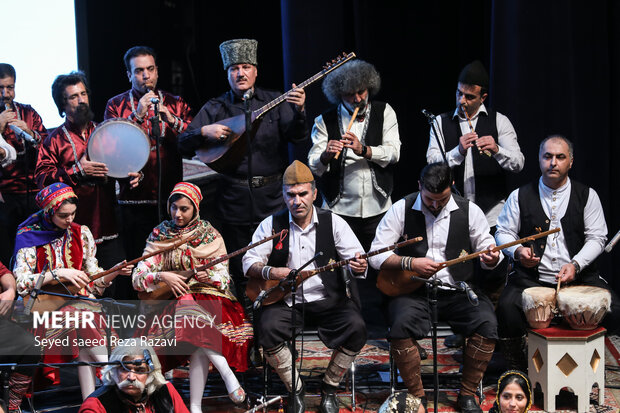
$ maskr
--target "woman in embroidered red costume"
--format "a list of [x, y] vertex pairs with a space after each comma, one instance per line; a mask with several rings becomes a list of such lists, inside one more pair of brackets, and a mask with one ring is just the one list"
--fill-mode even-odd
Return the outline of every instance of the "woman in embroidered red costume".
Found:
[[[163, 222], [153, 230], [147, 241], [144, 254], [161, 249], [179, 240], [197, 236], [197, 238], [172, 251], [154, 256], [139, 263], [133, 273], [133, 286], [139, 291], [154, 291], [162, 281], [170, 287], [177, 299], [163, 310], [164, 315], [174, 314], [177, 324], [171, 329], [152, 324], [147, 334], [151, 338], [176, 338], [177, 346], [187, 346], [191, 349], [190, 366], [190, 411], [201, 412], [201, 403], [210, 362], [217, 368], [224, 381], [231, 400], [239, 404], [245, 401], [246, 396], [231, 368], [239, 372], [247, 371], [248, 349], [253, 338], [251, 324], [245, 316], [243, 309], [231, 292], [227, 260], [204, 271], [195, 271], [201, 266], [216, 258], [226, 255], [226, 249], [221, 234], [208, 222], [199, 218], [199, 207], [202, 197], [200, 189], [191, 183], [180, 182], [174, 188], [168, 199], [168, 211], [173, 219]], [[185, 362], [187, 358], [162, 356], [162, 361], [169, 368], [176, 367], [172, 363]], [[178, 322], [180, 318], [197, 320], [195, 329], [190, 325]], [[180, 273], [187, 270], [195, 272], [187, 283]], [[204, 320], [214, 319], [212, 327], [205, 326]], [[160, 352], [167, 350], [159, 347]]]
[[[36, 203], [42, 209], [19, 225], [16, 237], [13, 273], [16, 279], [17, 292], [24, 297], [34, 288], [38, 278], [43, 277], [42, 286], [56, 282], [81, 288], [77, 294], [93, 298], [92, 292], [100, 296], [118, 274], [130, 275], [134, 266], [129, 266], [98, 279], [92, 283], [89, 277], [103, 271], [95, 258], [96, 248], [93, 236], [89, 228], [72, 222], [76, 213], [78, 200], [71, 187], [62, 183], [54, 183], [41, 190], [36, 197]], [[106, 334], [99, 304], [88, 301], [75, 300], [67, 303], [58, 310], [64, 314], [79, 318], [71, 327], [40, 329], [35, 333], [48, 340], [59, 340], [57, 345], [45, 348], [44, 362], [68, 361], [76, 357], [82, 361], [107, 362]], [[78, 374], [83, 399], [95, 390], [95, 370], [89, 366], [78, 366]], [[82, 315], [87, 312], [94, 317], [93, 327], [81, 322]], [[79, 347], [73, 344], [87, 340], [96, 345]], [[65, 325], [64, 317], [61, 324]]]

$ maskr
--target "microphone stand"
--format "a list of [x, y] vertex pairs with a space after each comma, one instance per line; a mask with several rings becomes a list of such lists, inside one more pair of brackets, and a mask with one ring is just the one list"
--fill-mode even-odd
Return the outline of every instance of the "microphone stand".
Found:
[[[291, 391], [289, 396], [291, 411], [296, 411], [296, 402], [295, 398], [296, 388], [296, 367], [295, 346], [295, 336], [296, 314], [295, 308], [296, 302], [296, 290], [297, 292], [296, 280], [298, 275], [302, 270], [321, 256], [323, 255], [323, 252], [319, 252], [299, 268], [291, 270], [287, 277], [284, 281], [291, 283], [291, 336], [293, 346], [292, 366], [291, 374], [292, 376], [292, 382]], [[304, 304], [302, 299], [302, 306]]]
[[161, 207], [161, 186], [162, 176], [161, 153], [161, 148], [160, 150], [161, 143], [160, 141], [161, 137], [161, 133], [159, 111], [159, 100], [152, 99], [154, 111], [154, 116], [150, 118], [151, 124], [151, 136], [155, 139], [156, 143], [156, 149], [157, 169], [158, 173], [157, 178], [157, 204], [158, 218], [161, 223], [163, 219]]
[[432, 341], [433, 361], [433, 376], [434, 398], [434, 410], [437, 411], [439, 402], [438, 398], [439, 382], [437, 359], [437, 330], [438, 322], [437, 299], [437, 295], [438, 287], [441, 286], [458, 291], [465, 291], [464, 287], [444, 282], [435, 277], [432, 277], [428, 279], [416, 276], [411, 276], [411, 280], [419, 281], [427, 284], [427, 293], [431, 316], [432, 333], [431, 337]]
[[254, 221], [254, 208], [253, 185], [252, 158], [252, 111], [250, 107], [250, 101], [254, 93], [246, 93], [243, 100], [244, 102], [245, 129], [247, 144], [247, 177], [249, 192], [250, 210], [249, 219], [250, 225], [249, 227], [250, 231], [249, 235], [252, 237]]

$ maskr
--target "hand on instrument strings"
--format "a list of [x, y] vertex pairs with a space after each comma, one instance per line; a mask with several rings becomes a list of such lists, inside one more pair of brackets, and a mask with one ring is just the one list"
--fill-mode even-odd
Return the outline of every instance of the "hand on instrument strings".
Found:
[[459, 138], [459, 146], [458, 144], [459, 151], [461, 155], [465, 156], [468, 149], [474, 146], [475, 142], [478, 137], [477, 133], [473, 132], [470, 132], [465, 134]]
[[145, 175], [141, 172], [129, 172], [128, 174], [130, 187], [131, 189], [136, 188], [143, 179]]
[[281, 280], [287, 278], [287, 277], [291, 271], [291, 269], [286, 267], [272, 267], [271, 269], [269, 278], [272, 280]]
[[189, 293], [189, 287], [185, 281], [185, 277], [179, 274], [172, 272], [159, 272], [159, 278], [169, 286], [173, 293], [177, 298], [184, 295]]
[[296, 83], [292, 83], [292, 88], [287, 94], [286, 101], [295, 105], [300, 112], [304, 112], [305, 96], [305, 92], [303, 88], [297, 88]]
[[366, 259], [364, 259], [360, 258], [361, 253], [355, 253], [355, 258], [350, 261], [349, 262], [349, 266], [352, 272], [356, 274], [361, 274], [365, 272], [367, 268], [368, 264]]
[[429, 258], [423, 257], [418, 258], [414, 258], [412, 264], [412, 270], [420, 275], [424, 277], [430, 277], [442, 268], [440, 264], [436, 262]]
[[[498, 263], [500, 256], [500, 252], [498, 251], [495, 251], [491, 252], [486, 252], [480, 255], [479, 257], [482, 262], [488, 266], [492, 267], [496, 265]], [[496, 246], [494, 244], [490, 245], [489, 245], [488, 249], [491, 249]]]
[[479, 150], [482, 151], [488, 150], [489, 151], [493, 154], [495, 154], [499, 151], [499, 147], [495, 141], [492, 136], [489, 135], [478, 138], [476, 141], [476, 144]]
[[540, 263], [540, 258], [535, 256], [535, 255], [530, 247], [520, 247], [515, 250], [514, 256], [515, 260], [518, 260], [524, 267], [529, 268], [534, 267]]
[[221, 276], [213, 271], [209, 272], [204, 270], [202, 271], [196, 271], [195, 278], [200, 282], [205, 283], [213, 286], [219, 289], [223, 290], [226, 288], [227, 284], [224, 283]]
[[80, 161], [80, 163], [85, 175], [89, 176], [98, 177], [104, 177], [108, 174], [108, 169], [105, 163], [98, 162], [94, 162], [87, 159], [84, 155]]
[[64, 284], [70, 283], [79, 288], [83, 288], [85, 286], [90, 282], [90, 278], [83, 271], [75, 269], [67, 268], [60, 268], [62, 269], [54, 270], [59, 280]]
[[569, 283], [575, 279], [576, 275], [576, 271], [575, 266], [571, 263], [567, 263], [562, 266], [558, 274], [556, 274], [556, 280], [562, 284]]
[[0, 316], [5, 316], [10, 310], [12, 306], [13, 302], [15, 298], [15, 289], [8, 289], [0, 294]]
[[[144, 118], [152, 104], [151, 99], [159, 99], [159, 96], [153, 91], [149, 91], [142, 96], [139, 101], [138, 106], [136, 110], [140, 118]], [[163, 105], [160, 105], [159, 108], [160, 112]]]
[[201, 135], [208, 138], [215, 140], [224, 140], [228, 138], [233, 132], [229, 127], [221, 124], [213, 123], [215, 124], [206, 125], [201, 127]]
[[356, 135], [349, 131], [344, 134], [341, 141], [346, 148], [350, 148], [356, 155], [361, 156], [362, 152], [363, 146]]

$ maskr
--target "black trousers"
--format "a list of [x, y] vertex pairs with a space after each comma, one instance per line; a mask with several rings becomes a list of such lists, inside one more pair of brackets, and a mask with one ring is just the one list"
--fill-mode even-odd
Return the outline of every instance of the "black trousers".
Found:
[[[529, 326], [522, 307], [522, 293], [524, 289], [531, 287], [544, 286], [552, 288], [557, 287], [553, 284], [546, 284], [530, 277], [516, 268], [508, 277], [507, 283], [499, 299], [496, 311], [499, 325], [499, 336], [503, 338], [514, 338], [521, 337], [525, 335]], [[584, 278], [577, 274], [577, 279], [569, 285], [586, 285], [604, 288], [611, 292], [611, 312], [606, 315], [601, 324], [612, 334], [620, 332], [620, 299], [618, 296], [601, 277], [595, 276], [589, 276]]]
[[[344, 299], [340, 304], [333, 306], [327, 306], [321, 301], [304, 304], [303, 312], [301, 304], [296, 304], [294, 310], [282, 301], [262, 308], [255, 316], [255, 326], [258, 343], [266, 349], [271, 349], [286, 341], [291, 339], [292, 327], [291, 323], [293, 310], [296, 314], [295, 334], [299, 334], [305, 321], [308, 325], [316, 326], [319, 337], [328, 348], [335, 349], [341, 347], [357, 353], [365, 345], [367, 336], [366, 327], [359, 308], [352, 300]], [[305, 312], [305, 320], [303, 316]]]
[[[479, 302], [477, 306], [471, 303], [464, 292], [458, 292], [439, 290], [437, 296], [437, 306], [438, 320], [447, 322], [453, 331], [464, 336], [469, 337], [476, 333], [490, 339], [497, 339], [497, 322], [492, 303], [486, 296], [481, 293], [477, 294]], [[398, 296], [391, 299], [388, 304], [388, 315], [390, 326], [389, 339], [400, 339], [413, 338], [418, 340], [427, 336], [432, 327], [431, 310], [425, 288], [423, 287], [411, 294]]]

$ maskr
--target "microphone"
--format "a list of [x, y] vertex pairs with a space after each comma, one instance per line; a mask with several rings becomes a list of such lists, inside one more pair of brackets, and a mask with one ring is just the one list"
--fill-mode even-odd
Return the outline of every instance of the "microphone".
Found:
[[341, 267], [341, 275], [343, 282], [345, 286], [345, 291], [347, 298], [351, 299], [351, 288], [350, 290], [351, 279], [350, 268], [347, 266], [343, 266], [345, 267]]
[[25, 314], [31, 314], [33, 306], [41, 288], [47, 270], [47, 266], [43, 272], [39, 274], [34, 287], [29, 294], [30, 298], [24, 307]]
[[146, 350], [143, 350], [143, 355], [146, 362], [151, 372], [155, 370], [155, 367], [149, 350], [144, 349]]
[[246, 101], [252, 98], [254, 94], [254, 89], [252, 88], [250, 89], [248, 89], [243, 95], [243, 100]]
[[258, 310], [262, 306], [262, 302], [264, 299], [266, 295], [266, 290], [262, 290], [257, 297], [253, 304], [253, 310]]
[[423, 110], [421, 111], [424, 115], [425, 116], [430, 120], [433, 120], [437, 117], [425, 109], [421, 109]]
[[472, 304], [472, 305], [477, 306], [479, 305], [479, 300], [477, 295], [476, 294], [470, 287], [467, 283], [463, 281], [460, 281], [456, 284], [461, 288], [462, 288], [467, 295], [468, 299]]
[[29, 143], [34, 146], [38, 145], [37, 144], [36, 140], [31, 136], [27, 133], [17, 126], [9, 124], [9, 127], [12, 129], [16, 136], [21, 138]]
[[607, 253], [611, 252], [611, 251], [618, 242], [620, 239], [620, 229], [608, 244], [605, 248], [604, 248]]
[[[158, 104], [159, 104], [160, 101], [159, 98], [155, 97], [153, 98], [152, 99], [151, 97], [150, 102], [155, 105]], [[152, 91], [152, 90], [147, 88], [147, 93], [153, 92]]]

